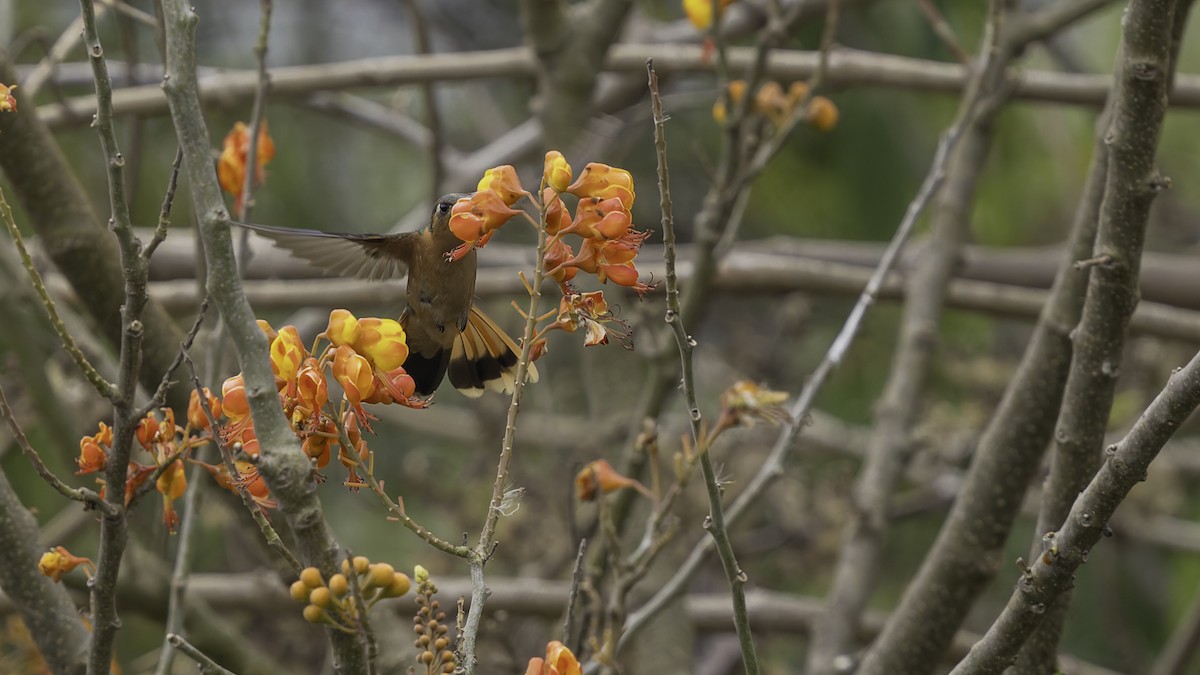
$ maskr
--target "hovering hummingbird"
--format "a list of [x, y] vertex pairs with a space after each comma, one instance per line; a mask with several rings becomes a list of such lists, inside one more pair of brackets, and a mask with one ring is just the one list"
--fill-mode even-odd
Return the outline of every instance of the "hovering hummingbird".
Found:
[[[453, 205], [470, 194], [447, 194], [436, 202], [429, 226], [417, 231], [392, 234], [358, 234], [329, 232], [240, 223], [329, 274], [379, 280], [407, 276], [406, 307], [399, 320], [405, 330], [410, 353], [403, 367], [415, 381], [417, 394], [431, 395], [448, 373], [451, 384], [467, 397], [479, 397], [485, 389], [511, 394], [515, 381], [519, 347], [500, 327], [473, 304], [478, 253], [472, 248], [460, 261], [448, 262], [446, 254], [463, 243], [448, 227]], [[530, 363], [528, 381], [538, 381], [537, 369]]]

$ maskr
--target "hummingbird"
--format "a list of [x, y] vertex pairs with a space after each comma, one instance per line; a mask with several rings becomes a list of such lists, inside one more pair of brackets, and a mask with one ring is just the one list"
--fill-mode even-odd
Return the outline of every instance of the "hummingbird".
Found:
[[[446, 254], [463, 243], [449, 228], [452, 207], [458, 200], [471, 194], [452, 193], [439, 198], [433, 209], [429, 225], [417, 231], [392, 234], [364, 234], [331, 232], [245, 223], [237, 223], [257, 233], [328, 274], [378, 280], [408, 276], [406, 292], [407, 305], [398, 319], [405, 331], [410, 353], [403, 366], [416, 383], [416, 392], [424, 397], [433, 393], [448, 373], [451, 384], [468, 398], [480, 397], [485, 390], [511, 394], [515, 384], [519, 348], [503, 329], [473, 304], [478, 256], [474, 248], [458, 261], [449, 261]], [[526, 379], [537, 382], [538, 372], [531, 362]]]

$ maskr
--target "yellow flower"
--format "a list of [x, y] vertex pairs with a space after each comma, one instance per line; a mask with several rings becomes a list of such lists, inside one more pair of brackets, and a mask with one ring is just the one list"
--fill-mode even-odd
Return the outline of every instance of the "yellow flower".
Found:
[[64, 547], [58, 546], [43, 554], [38, 564], [39, 572], [57, 582], [65, 575], [81, 564], [85, 566], [85, 571], [90, 578], [95, 568], [93, 564], [89, 559], [75, 556]]
[[176, 459], [167, 470], [162, 473], [156, 481], [155, 487], [163, 496], [163, 519], [170, 532], [174, 534], [179, 522], [179, 517], [173, 506], [174, 500], [182, 496], [186, 489], [187, 484], [183, 461]]
[[408, 357], [409, 349], [406, 343], [406, 335], [400, 324], [395, 320], [378, 318], [365, 318], [358, 321], [360, 332], [359, 338], [354, 344], [355, 350], [364, 356], [377, 368], [384, 371], [391, 371], [401, 366]]
[[477, 191], [490, 191], [496, 193], [507, 206], [511, 206], [529, 193], [521, 186], [514, 167], [510, 165], [501, 165], [487, 170], [477, 185]]
[[589, 163], [577, 180], [567, 188], [567, 192], [581, 198], [596, 198], [603, 200], [614, 198], [619, 198], [625, 210], [632, 208], [635, 196], [632, 175], [626, 170], [599, 163]]
[[[713, 17], [712, 14], [712, 0], [682, 0], [682, 5], [685, 13], [694, 26], [699, 30], [706, 30], [711, 26]], [[722, 11], [735, 0], [720, 0], [718, 10], [719, 14]]]
[[17, 85], [7, 86], [0, 83], [0, 112], [17, 112], [17, 102], [11, 91], [16, 89]]
[[273, 371], [276, 377], [286, 382], [295, 377], [300, 365], [307, 356], [307, 351], [299, 336], [297, 329], [293, 326], [287, 326], [280, 330], [270, 346], [270, 359]]
[[562, 153], [556, 150], [552, 150], [546, 153], [544, 162], [543, 183], [555, 192], [560, 193], [566, 190], [572, 179], [572, 170]]
[[345, 398], [355, 405], [359, 405], [374, 392], [374, 378], [370, 363], [362, 356], [349, 347], [344, 345], [337, 348], [333, 361], [332, 372], [335, 378], [344, 390]]
[[330, 313], [327, 329], [321, 334], [326, 338], [336, 347], [347, 345], [353, 345], [359, 338], [360, 332], [357, 318], [350, 312], [344, 309], [334, 309]]

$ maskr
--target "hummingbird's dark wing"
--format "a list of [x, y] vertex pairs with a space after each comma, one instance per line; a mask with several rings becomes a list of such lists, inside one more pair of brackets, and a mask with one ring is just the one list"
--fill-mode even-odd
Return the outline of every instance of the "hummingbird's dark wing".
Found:
[[270, 239], [278, 247], [285, 249], [331, 275], [356, 277], [375, 280], [403, 277], [407, 272], [408, 262], [412, 259], [419, 234], [415, 232], [392, 234], [367, 234], [337, 233], [245, 223], [235, 223]]

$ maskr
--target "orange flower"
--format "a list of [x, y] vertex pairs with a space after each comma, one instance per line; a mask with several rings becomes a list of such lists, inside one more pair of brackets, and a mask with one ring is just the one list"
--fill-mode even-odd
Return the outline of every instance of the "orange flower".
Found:
[[225, 380], [222, 386], [222, 413], [232, 422], [239, 422], [249, 416], [250, 412], [242, 375], [240, 373]]
[[157, 467], [154, 465], [144, 465], [134, 462], [130, 462], [127, 469], [125, 488], [125, 503], [127, 507], [139, 489], [149, 478], [153, 474]]
[[374, 392], [375, 385], [371, 366], [367, 359], [357, 353], [349, 347], [344, 345], [337, 348], [334, 358], [332, 369], [334, 377], [342, 387], [346, 399], [356, 406], [360, 404]]
[[17, 102], [11, 91], [16, 89], [17, 85], [6, 86], [0, 83], [0, 112], [16, 112], [17, 108]]
[[225, 380], [222, 386], [222, 414], [231, 422], [221, 431], [226, 443], [242, 442], [244, 447], [247, 441], [243, 436], [249, 430], [249, 438], [254, 438], [254, 435], [248, 400], [242, 375], [240, 373]]
[[447, 257], [452, 261], [460, 260], [471, 248], [484, 246], [492, 233], [506, 223], [511, 217], [521, 214], [521, 210], [511, 208], [494, 189], [482, 189], [468, 197], [459, 199], [452, 208], [449, 228], [465, 244], [453, 250]]
[[543, 184], [556, 193], [565, 192], [572, 179], [572, 170], [562, 153], [556, 150], [551, 150], [545, 154], [543, 176], [542, 180]]
[[327, 436], [318, 434], [313, 434], [304, 439], [302, 445], [302, 449], [314, 463], [318, 469], [323, 468], [329, 463], [331, 456], [331, 446], [333, 443], [333, 439]]
[[236, 480], [231, 478], [228, 469], [224, 464], [214, 465], [196, 460], [188, 460], [194, 464], [199, 465], [209, 472], [218, 486], [236, 494], [239, 490], [239, 486], [244, 487], [258, 505], [262, 508], [273, 508], [277, 506], [276, 502], [270, 498], [269, 490], [256, 467], [248, 461], [238, 460], [233, 463], [240, 475]]
[[[209, 420], [205, 413], [197, 390], [193, 388], [190, 394], [187, 415], [188, 422], [191, 427], [198, 430], [208, 429], [210, 425]], [[203, 393], [214, 418], [219, 418], [223, 412], [220, 400], [205, 386]]]
[[415, 397], [415, 382], [402, 366], [389, 371], [376, 370], [374, 379], [375, 385], [375, 392], [363, 402], [386, 404], [398, 403], [407, 407], [422, 409], [429, 407], [429, 401]]
[[112, 428], [101, 421], [97, 434], [80, 438], [80, 454], [77, 461], [79, 468], [75, 475], [82, 475], [104, 470], [107, 462], [107, 448], [111, 448], [112, 438]]
[[299, 336], [297, 329], [293, 326], [285, 326], [278, 333], [277, 337], [270, 343], [270, 359], [273, 371], [277, 378], [286, 383], [294, 378], [302, 362], [308, 355], [307, 351]]
[[[246, 124], [239, 121], [225, 137], [222, 152], [218, 161], [218, 178], [223, 189], [235, 197], [235, 210], [240, 210], [242, 202], [242, 192], [244, 185], [247, 159], [250, 141], [250, 131]], [[275, 144], [269, 134], [267, 121], [263, 119], [258, 138], [254, 183], [261, 184], [265, 179], [265, 166], [275, 156]]]
[[569, 226], [572, 221], [572, 216], [559, 195], [552, 188], [548, 187], [542, 192], [543, 202], [546, 206], [545, 221], [545, 229], [548, 234], [553, 235]]
[[135, 433], [136, 438], [143, 448], [150, 449], [159, 433], [159, 423], [152, 413], [149, 413], [138, 422]]
[[527, 668], [526, 675], [582, 675], [582, 668], [574, 654], [562, 643], [558, 641], [552, 641], [547, 644], [545, 659], [538, 657], [531, 658]]
[[567, 192], [581, 198], [595, 197], [601, 199], [618, 198], [626, 210], [631, 209], [635, 196], [632, 175], [626, 170], [599, 163], [589, 163], [576, 181], [567, 188]]
[[578, 268], [563, 265], [574, 257], [574, 252], [571, 247], [560, 239], [554, 242], [548, 249], [544, 257], [544, 266], [547, 271], [547, 275], [554, 279], [561, 285], [565, 284], [576, 276]]
[[406, 343], [406, 335], [400, 324], [395, 320], [379, 318], [365, 318], [358, 321], [360, 336], [353, 346], [356, 351], [365, 357], [375, 367], [384, 371], [391, 371], [401, 366], [408, 357], [409, 349]]
[[328, 387], [326, 378], [316, 359], [308, 357], [299, 370], [296, 377], [296, 389], [300, 404], [306, 417], [313, 414], [319, 413], [328, 400]]
[[162, 473], [156, 481], [155, 487], [163, 496], [163, 519], [170, 532], [174, 534], [179, 522], [179, 517], [173, 506], [173, 502], [185, 493], [187, 484], [183, 461], [177, 459]]
[[330, 312], [327, 327], [321, 335], [328, 339], [336, 348], [345, 345], [352, 345], [358, 341], [360, 333], [357, 318], [350, 312], [344, 309], [335, 309]]
[[514, 167], [510, 165], [503, 165], [486, 170], [477, 187], [477, 191], [492, 191], [501, 198], [505, 205], [510, 207], [523, 197], [530, 195], [521, 186]]
[[605, 494], [631, 486], [649, 497], [649, 491], [638, 481], [619, 474], [606, 460], [600, 459], [590, 463], [581, 470], [575, 478], [577, 497], [582, 501], [589, 501], [596, 497], [598, 485], [600, 492]]
[[40, 573], [56, 582], [60, 581], [62, 577], [80, 565], [84, 565], [88, 577], [90, 578], [94, 572], [95, 568], [93, 564], [89, 559], [73, 555], [64, 546], [58, 546], [43, 554], [38, 564], [38, 569]]

